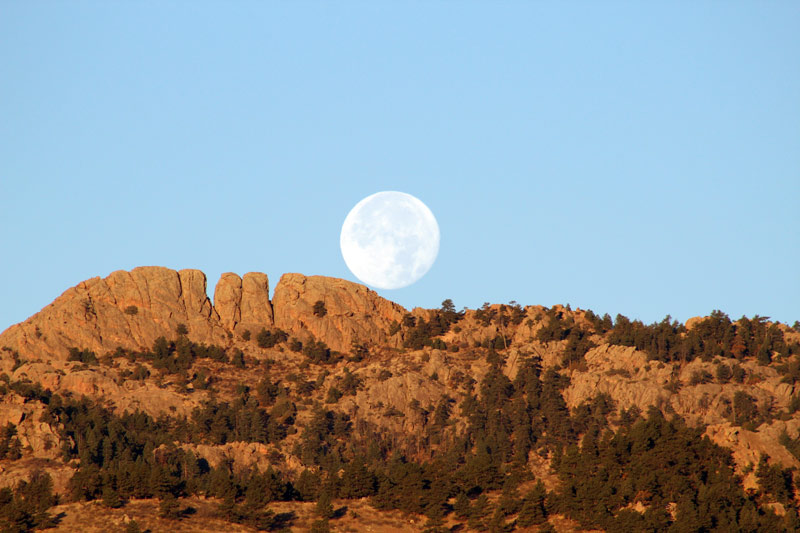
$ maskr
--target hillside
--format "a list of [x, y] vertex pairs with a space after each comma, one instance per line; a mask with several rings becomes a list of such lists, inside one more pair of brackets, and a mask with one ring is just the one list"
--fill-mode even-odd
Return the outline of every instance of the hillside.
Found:
[[284, 274], [269, 300], [269, 281], [263, 273], [223, 274], [209, 300], [205, 275], [199, 271], [144, 267], [91, 279], [69, 289], [40, 312], [0, 334], [0, 488], [0, 525], [16, 532], [52, 524], [56, 531], [75, 530], [77, 524], [112, 524], [118, 531], [246, 531], [283, 529], [325, 531], [578, 531], [798, 531], [796, 478], [800, 460], [800, 329], [757, 317], [732, 320], [719, 311], [680, 324], [669, 319], [650, 325], [571, 308], [494, 304], [459, 312], [449, 299], [438, 309], [405, 309], [361, 285], [334, 278]]

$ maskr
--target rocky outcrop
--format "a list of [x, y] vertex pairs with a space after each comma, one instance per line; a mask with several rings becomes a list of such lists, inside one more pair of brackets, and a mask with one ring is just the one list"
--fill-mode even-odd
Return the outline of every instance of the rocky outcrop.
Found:
[[[179, 325], [187, 325], [191, 341], [230, 346], [232, 334], [249, 330], [253, 335], [263, 328], [278, 327], [304, 340], [312, 336], [328, 344], [332, 349], [347, 352], [354, 340], [375, 345], [395, 345], [400, 339], [389, 340], [387, 332], [392, 321], [401, 321], [405, 311], [402, 307], [382, 298], [364, 286], [338, 279], [318, 276], [308, 277], [297, 274], [284, 274], [275, 292], [274, 304], [269, 299], [269, 283], [266, 274], [251, 272], [241, 277], [233, 273], [224, 273], [215, 287], [213, 306], [207, 295], [205, 274], [197, 270], [176, 271], [161, 267], [140, 267], [129, 271], [117, 271], [102, 279], [98, 277], [87, 280], [68, 290], [37, 314], [0, 334], [0, 344], [18, 352], [23, 360], [38, 358], [64, 361], [71, 347], [93, 350], [98, 356], [114, 351], [118, 347], [135, 350], [149, 349], [158, 337], [174, 338]], [[318, 300], [325, 304], [325, 313], [315, 313], [314, 305]]]
[[214, 297], [214, 306], [224, 327], [232, 331], [239, 331], [250, 330], [254, 332], [273, 324], [273, 312], [269, 297], [269, 286], [267, 274], [251, 272], [246, 274], [241, 278], [233, 273], [223, 273], [216, 287]]
[[[388, 330], [393, 321], [401, 321], [406, 311], [400, 306], [379, 296], [367, 287], [340, 279], [320, 276], [307, 277], [300, 274], [284, 274], [276, 286], [273, 302], [275, 326], [303, 339], [313, 335], [316, 339], [323, 340], [331, 349], [349, 353], [353, 342], [364, 342], [374, 345], [393, 345], [398, 340], [390, 340]], [[324, 312], [313, 312], [316, 302], [323, 302]]]
[[102, 398], [105, 402], [113, 405], [120, 411], [131, 411], [141, 410], [155, 416], [163, 414], [174, 415], [190, 415], [192, 410], [199, 405], [206, 396], [206, 392], [196, 391], [189, 397], [167, 388], [162, 388], [152, 381], [124, 380], [113, 370], [102, 367], [87, 368], [80, 363], [56, 361], [48, 363], [39, 362], [25, 363], [12, 372], [7, 372], [12, 380], [17, 381], [29, 380], [55, 392], [70, 393], [79, 397], [84, 395], [95, 398]]
[[41, 459], [57, 459], [62, 455], [61, 448], [62, 442], [57, 430], [52, 427], [47, 423], [40, 421], [46, 408], [43, 404], [36, 402], [28, 402], [22, 397], [15, 394], [6, 394], [0, 401], [0, 427], [4, 427], [8, 424], [13, 424], [16, 428], [16, 436], [20, 441], [27, 457], [33, 457]]
[[240, 321], [241, 315], [242, 279], [234, 273], [223, 273], [215, 288], [214, 297], [214, 305], [223, 326], [232, 330], [236, 323]]
[[[727, 422], [707, 426], [705, 433], [714, 443], [732, 450], [732, 454], [738, 471], [741, 475], [746, 467], [757, 465], [762, 454], [768, 455], [771, 464], [779, 464], [786, 468], [795, 468], [800, 467], [800, 462], [783, 446], [779, 442], [780, 434], [785, 432], [792, 437], [796, 437], [800, 428], [800, 420], [790, 420], [788, 421], [775, 421], [771, 424], [762, 426], [757, 432], [749, 431], [740, 427], [733, 426]], [[745, 488], [756, 489], [758, 485], [754, 470], [750, 471], [743, 480]]]
[[104, 279], [97, 277], [85, 281], [68, 290], [40, 312], [21, 323], [11, 327], [0, 335], [0, 345], [14, 349], [24, 358], [66, 359], [70, 347], [87, 348], [101, 355], [120, 347], [137, 350], [151, 347], [155, 339], [162, 336], [172, 339], [179, 324], [187, 325], [190, 338], [200, 342], [223, 343], [227, 336], [207, 296], [205, 275], [197, 270], [182, 270], [178, 272], [162, 267], [140, 267], [129, 271], [116, 271]]
[[241, 321], [242, 327], [269, 325], [273, 324], [273, 312], [272, 305], [269, 299], [269, 284], [267, 275], [262, 273], [253, 272], [244, 274], [242, 280]]

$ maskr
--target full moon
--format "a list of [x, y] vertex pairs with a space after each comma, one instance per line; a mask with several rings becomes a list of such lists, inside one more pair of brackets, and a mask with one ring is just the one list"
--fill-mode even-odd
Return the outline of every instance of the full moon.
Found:
[[350, 271], [362, 282], [381, 289], [396, 289], [408, 286], [419, 280], [432, 266], [438, 254], [440, 239], [439, 227], [433, 214], [423, 202], [409, 194], [393, 191], [385, 191], [368, 196], [355, 205], [344, 220], [340, 237], [340, 245], [343, 257]]

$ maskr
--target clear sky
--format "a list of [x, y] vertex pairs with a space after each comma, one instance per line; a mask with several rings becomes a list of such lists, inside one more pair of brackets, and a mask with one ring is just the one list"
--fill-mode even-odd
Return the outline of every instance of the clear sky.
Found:
[[20, 2], [2, 1], [0, 11], [0, 330], [29, 317], [80, 280], [142, 265], [203, 269], [209, 278], [210, 292], [222, 272], [266, 271], [273, 287], [285, 271], [353, 279], [339, 251], [339, 231], [347, 212], [362, 198], [380, 190], [399, 190], [419, 197], [436, 215], [442, 232], [438, 260], [422, 280], [405, 289], [378, 292], [406, 307], [438, 307], [445, 298], [474, 309], [486, 301], [550, 305], [560, 303], [654, 322], [669, 314], [681, 321], [719, 308], [734, 317], [758, 314], [792, 324], [800, 315], [800, 2]]

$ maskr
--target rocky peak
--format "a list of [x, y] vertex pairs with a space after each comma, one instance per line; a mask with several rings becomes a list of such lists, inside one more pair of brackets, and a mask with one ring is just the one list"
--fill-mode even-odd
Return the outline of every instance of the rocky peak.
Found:
[[406, 311], [403, 307], [381, 297], [367, 287], [341, 279], [321, 276], [305, 276], [301, 274], [290, 273], [283, 275], [276, 286], [273, 302], [275, 326], [295, 335], [306, 338], [310, 335], [325, 342], [331, 349], [346, 352], [350, 351], [352, 342], [368, 342], [375, 345], [393, 345], [388, 336], [388, 329], [393, 321], [401, 321]]
[[206, 342], [223, 341], [226, 332], [221, 328], [217, 314], [206, 295], [206, 276], [200, 271], [191, 269], [176, 271], [162, 267], [140, 267], [129, 271], [116, 271], [103, 279], [96, 277], [82, 282], [66, 291], [58, 298], [39, 312], [21, 323], [13, 326], [0, 335], [1, 344], [17, 350], [23, 357], [46, 356], [64, 360], [70, 347], [87, 348], [101, 354], [118, 348], [140, 349], [152, 346], [153, 341], [160, 336], [173, 337], [178, 324], [186, 324], [193, 339]]
[[90, 349], [100, 355], [120, 348], [139, 350], [150, 348], [158, 337], [174, 338], [179, 324], [185, 325], [192, 341], [230, 346], [232, 334], [249, 330], [254, 334], [262, 329], [276, 326], [303, 340], [313, 337], [326, 343], [331, 349], [348, 352], [353, 341], [384, 345], [391, 344], [386, 333], [393, 320], [401, 321], [405, 311], [402, 307], [382, 298], [364, 286], [335, 278], [286, 273], [276, 287], [274, 303], [269, 300], [269, 282], [266, 274], [253, 272], [240, 276], [234, 273], [223, 273], [215, 288], [213, 305], [207, 295], [206, 276], [202, 271], [190, 269], [176, 271], [162, 267], [141, 267], [128, 271], [115, 271], [105, 278], [96, 277], [79, 283], [29, 319], [8, 329], [0, 335], [0, 346], [7, 346], [18, 352], [24, 359], [44, 357], [65, 360], [70, 348]]
[[273, 313], [272, 306], [269, 300], [269, 286], [267, 274], [251, 272], [246, 274], [241, 278], [235, 273], [223, 273], [216, 286], [214, 296], [214, 306], [224, 327], [230, 330], [255, 329], [273, 324]]

